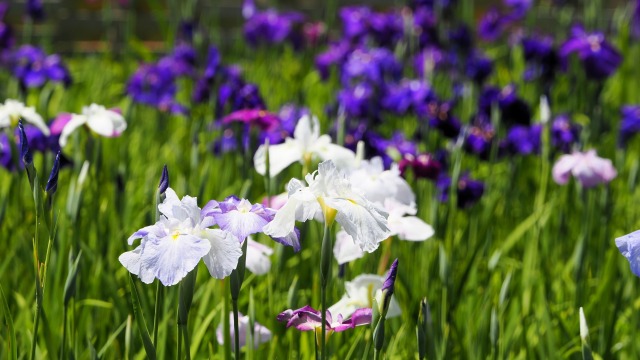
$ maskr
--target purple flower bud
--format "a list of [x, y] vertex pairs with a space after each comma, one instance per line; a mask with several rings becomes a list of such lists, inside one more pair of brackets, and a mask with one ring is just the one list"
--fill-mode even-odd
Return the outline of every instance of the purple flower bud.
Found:
[[55, 159], [49, 178], [46, 185], [45, 190], [49, 195], [50, 196], [54, 194], [57, 190], [59, 170], [60, 164], [60, 152], [58, 152]]
[[160, 182], [158, 188], [158, 190], [160, 194], [164, 194], [169, 186], [169, 177], [168, 170], [166, 165], [164, 165], [163, 168], [161, 177]]
[[25, 165], [30, 165], [33, 161], [33, 157], [30, 151], [26, 134], [23, 125], [22, 120], [20, 120], [18, 125], [20, 134], [21, 156], [22, 160]]
[[[385, 299], [390, 299], [394, 291], [395, 282], [397, 274], [398, 260], [397, 257], [392, 264], [388, 272], [381, 289], [384, 294]], [[385, 301], [386, 304], [389, 301]]]

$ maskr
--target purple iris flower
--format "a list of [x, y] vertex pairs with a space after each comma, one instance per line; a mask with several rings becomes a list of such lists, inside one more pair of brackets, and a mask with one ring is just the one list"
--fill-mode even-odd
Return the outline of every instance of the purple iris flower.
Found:
[[393, 12], [387, 13], [372, 13], [368, 20], [369, 21], [370, 33], [378, 45], [382, 47], [393, 48], [403, 36], [404, 32], [404, 24], [402, 16], [399, 13]]
[[202, 103], [208, 101], [211, 96], [211, 92], [216, 76], [220, 71], [221, 63], [221, 57], [218, 49], [214, 46], [210, 46], [208, 52], [205, 68], [201, 77], [197, 81], [192, 94], [192, 100], [197, 103]]
[[20, 82], [23, 87], [27, 88], [42, 87], [47, 81], [60, 82], [68, 86], [71, 82], [71, 76], [66, 66], [59, 55], [47, 55], [42, 49], [29, 45], [24, 45], [14, 52], [11, 57], [12, 69], [14, 75]]
[[175, 97], [177, 91], [177, 87], [174, 74], [170, 67], [164, 66], [157, 64], [143, 64], [138, 69], [129, 79], [126, 88], [126, 92], [136, 102], [155, 107], [163, 111], [170, 112], [176, 114], [182, 114], [186, 112], [186, 108], [176, 102]]
[[363, 80], [375, 84], [382, 85], [384, 80], [399, 80], [403, 68], [392, 52], [384, 48], [374, 48], [372, 49], [355, 49], [347, 58], [341, 69], [341, 80], [344, 85], [350, 84], [355, 80]]
[[533, 0], [504, 0], [504, 4], [509, 8], [511, 12], [508, 16], [511, 20], [519, 20], [525, 17], [528, 12], [533, 4]]
[[470, 127], [464, 143], [464, 148], [468, 151], [477, 155], [483, 159], [488, 159], [491, 151], [491, 147], [495, 138], [495, 128], [489, 123], [479, 123]]
[[338, 42], [334, 42], [330, 43], [328, 49], [324, 52], [317, 55], [315, 59], [315, 66], [320, 75], [323, 80], [328, 80], [330, 73], [330, 69], [333, 65], [342, 64], [353, 49], [352, 45], [346, 41], [342, 41]]
[[615, 243], [622, 255], [629, 261], [631, 270], [633, 274], [640, 277], [640, 231], [636, 231], [634, 232], [615, 239]]
[[451, 114], [451, 104], [448, 102], [442, 102], [432, 101], [427, 105], [425, 114], [428, 118], [430, 126], [441, 131], [443, 135], [449, 138], [455, 138], [460, 134], [461, 128], [461, 123], [459, 119]]
[[394, 292], [396, 277], [397, 277], [398, 259], [396, 258], [392, 264], [388, 272], [386, 277], [380, 290], [383, 297], [381, 305], [385, 312], [389, 307], [390, 301], [391, 303], [391, 298]]
[[489, 41], [494, 41], [498, 39], [502, 34], [506, 27], [508, 21], [506, 17], [501, 14], [497, 9], [493, 8], [486, 12], [479, 22], [478, 27], [478, 33], [480, 37], [484, 40]]
[[368, 34], [368, 21], [373, 12], [367, 6], [350, 6], [341, 8], [339, 12], [339, 17], [343, 25], [343, 35], [348, 39], [353, 40], [357, 40]]
[[[517, 124], [522, 125], [529, 125], [531, 121], [531, 110], [528, 104], [524, 100], [517, 96], [517, 88], [513, 85], [507, 85], [497, 95], [497, 101], [501, 115], [501, 121], [509, 126]], [[487, 108], [487, 103], [491, 97], [495, 95], [494, 90], [489, 88], [487, 89], [485, 103], [481, 106], [484, 106], [485, 114], [491, 114], [491, 104]]]
[[474, 54], [467, 60], [466, 71], [466, 75], [474, 81], [475, 83], [480, 84], [484, 83], [486, 79], [490, 76], [493, 71], [493, 62], [488, 58], [482, 55], [478, 54]]
[[367, 146], [366, 153], [372, 156], [369, 157], [378, 156], [382, 158], [385, 169], [389, 169], [394, 161], [394, 157], [397, 158], [409, 155], [414, 156], [417, 152], [417, 145], [413, 142], [406, 139], [403, 132], [399, 131], [395, 132], [389, 140], [372, 131], [366, 131], [363, 137]]
[[15, 170], [15, 165], [13, 162], [11, 150], [11, 146], [7, 136], [3, 131], [0, 135], [0, 166], [1, 166], [10, 171]]
[[566, 153], [570, 152], [573, 145], [578, 142], [581, 130], [581, 126], [571, 122], [569, 115], [558, 115], [553, 121], [551, 127], [551, 141], [553, 146], [563, 152]]
[[13, 47], [15, 40], [12, 29], [9, 25], [4, 22], [4, 16], [8, 8], [8, 3], [2, 2], [0, 5], [0, 61], [4, 54], [3, 53]]
[[473, 41], [473, 36], [472, 31], [467, 25], [463, 24], [455, 28], [449, 32], [449, 39], [454, 48], [462, 54], [466, 54], [470, 53], [474, 46]]
[[[202, 209], [203, 217], [212, 216], [217, 224], [222, 230], [230, 232], [242, 242], [250, 235], [262, 232], [265, 225], [272, 221], [276, 214], [276, 210], [266, 207], [259, 203], [253, 204], [244, 199], [240, 199], [234, 196], [229, 196], [223, 202], [211, 201]], [[290, 234], [283, 238], [275, 238], [274, 240], [288, 246], [292, 246], [296, 252], [300, 250], [299, 233], [295, 230]]]
[[454, 61], [452, 54], [447, 53], [436, 47], [427, 47], [422, 50], [414, 57], [413, 61], [414, 71], [419, 78], [423, 78], [435, 69], [441, 69], [449, 65]]
[[43, 20], [45, 16], [43, 3], [42, 0], [26, 0], [26, 13], [33, 21], [38, 22]]
[[506, 150], [512, 154], [528, 155], [531, 154], [538, 153], [540, 149], [541, 129], [541, 125], [534, 125], [530, 127], [521, 125], [517, 125], [508, 130], [507, 136], [502, 145]]
[[213, 144], [213, 154], [220, 155], [231, 152], [236, 151], [238, 147], [237, 140], [233, 130], [231, 129], [225, 129], [222, 134], [220, 138], [216, 139]]
[[374, 117], [378, 111], [378, 101], [375, 97], [374, 90], [368, 83], [361, 83], [351, 87], [342, 89], [338, 94], [338, 101], [339, 105], [344, 111], [347, 116], [351, 118], [363, 118]]
[[[457, 204], [458, 208], [467, 208], [472, 206], [480, 200], [484, 192], [484, 184], [479, 181], [471, 179], [467, 173], [462, 173], [458, 179], [457, 192]], [[436, 182], [436, 186], [439, 191], [439, 201], [447, 203], [452, 180], [448, 175], [441, 175]]]
[[[277, 317], [277, 321], [286, 322], [287, 329], [292, 326], [301, 331], [321, 331], [322, 325], [322, 314], [308, 305], [304, 307], [296, 310], [287, 310], [281, 313]], [[372, 319], [372, 310], [369, 308], [361, 308], [356, 310], [349, 319], [343, 319], [342, 314], [332, 314], [327, 310], [324, 327], [328, 331], [341, 332], [362, 325], [367, 325], [371, 323]]]
[[606, 40], [602, 32], [587, 33], [581, 25], [576, 25], [572, 28], [570, 36], [561, 47], [559, 53], [564, 68], [566, 69], [568, 65], [568, 60], [571, 54], [576, 54], [581, 62], [586, 74], [588, 78], [596, 80], [604, 80], [610, 76], [615, 72], [622, 62], [622, 56], [617, 49]]
[[423, 104], [427, 102], [436, 100], [435, 94], [425, 82], [420, 80], [410, 80], [406, 79], [397, 84], [387, 86], [386, 91], [382, 100], [382, 105], [384, 109], [400, 115], [404, 115], [410, 111], [416, 109]]
[[619, 135], [619, 140], [621, 145], [625, 145], [636, 133], [640, 132], [640, 106], [636, 105], [624, 105], [620, 110], [621, 115], [622, 119], [620, 126]]
[[191, 45], [185, 43], [177, 45], [174, 49], [172, 53], [162, 58], [158, 62], [158, 66], [169, 69], [175, 77], [186, 76], [190, 76], [194, 74], [196, 62], [196, 51]]
[[553, 45], [553, 39], [549, 37], [538, 38], [532, 37], [526, 37], [521, 40], [525, 59], [528, 65], [525, 71], [525, 79], [528, 80], [539, 78], [545, 81], [551, 81], [555, 77], [555, 73], [559, 66], [560, 62], [557, 51]]
[[438, 39], [437, 22], [436, 16], [433, 10], [426, 7], [419, 7], [413, 12], [414, 28], [414, 32], [419, 34], [418, 42], [421, 49], [438, 45], [439, 41]]
[[310, 110], [305, 107], [301, 107], [291, 104], [284, 104], [281, 108], [277, 116], [279, 122], [276, 127], [275, 127], [269, 131], [264, 131], [260, 133], [260, 143], [264, 144], [267, 138], [270, 144], [279, 144], [285, 141], [286, 137], [292, 137], [297, 123], [300, 118], [305, 115], [310, 115]]
[[244, 27], [244, 34], [245, 38], [249, 44], [256, 46], [261, 43], [272, 44], [281, 44], [287, 41], [291, 43], [295, 48], [299, 48], [301, 44], [301, 38], [300, 29], [305, 18], [301, 13], [295, 12], [286, 12], [280, 13], [272, 8], [261, 12], [257, 12], [252, 16], [246, 20]]

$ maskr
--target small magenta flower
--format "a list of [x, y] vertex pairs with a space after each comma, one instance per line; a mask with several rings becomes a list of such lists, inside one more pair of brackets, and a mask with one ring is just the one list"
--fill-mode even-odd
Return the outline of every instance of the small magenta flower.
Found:
[[585, 153], [577, 152], [567, 155], [561, 156], [552, 169], [553, 178], [558, 184], [562, 185], [566, 184], [569, 180], [571, 174], [580, 182], [583, 187], [588, 188], [593, 187], [602, 183], [607, 183], [614, 179], [617, 175], [617, 171], [613, 166], [611, 160], [598, 157], [595, 150], [590, 150]]
[[106, 137], [117, 137], [127, 128], [127, 124], [120, 112], [114, 109], [107, 109], [103, 106], [95, 104], [83, 108], [82, 114], [72, 114], [71, 118], [64, 126], [61, 132], [59, 142], [61, 147], [65, 146], [71, 133], [81, 126], [85, 125], [91, 130], [97, 134]]
[[243, 123], [247, 125], [254, 125], [266, 131], [269, 131], [275, 128], [279, 123], [279, 119], [277, 115], [260, 109], [241, 109], [243, 110], [238, 110], [226, 116], [222, 120], [222, 124], [227, 125], [231, 124], [235, 122]]
[[634, 232], [615, 239], [615, 243], [622, 255], [626, 257], [630, 264], [631, 270], [633, 274], [640, 277], [640, 230]]
[[[281, 313], [277, 317], [277, 321], [286, 322], [286, 328], [293, 327], [301, 331], [312, 331], [321, 330], [323, 325], [320, 311], [316, 310], [308, 305], [304, 307], [296, 310], [287, 310]], [[350, 318], [346, 320], [341, 314], [333, 314], [329, 311], [326, 312], [326, 321], [324, 325], [327, 331], [332, 332], [341, 332], [346, 330], [355, 328], [356, 326], [367, 325], [371, 323], [372, 317], [372, 312], [370, 308], [361, 308], [354, 311]]]

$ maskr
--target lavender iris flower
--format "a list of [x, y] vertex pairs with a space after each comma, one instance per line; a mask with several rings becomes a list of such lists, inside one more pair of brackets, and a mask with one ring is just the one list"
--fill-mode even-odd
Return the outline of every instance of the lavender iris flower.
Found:
[[555, 164], [552, 170], [552, 175], [557, 184], [563, 185], [567, 183], [572, 175], [580, 182], [583, 187], [588, 188], [608, 183], [617, 176], [617, 172], [612, 163], [609, 159], [598, 157], [596, 151], [592, 149], [586, 152], [573, 152], [572, 154], [562, 155]]
[[[229, 232], [235, 236], [241, 243], [250, 235], [262, 232], [264, 227], [273, 220], [276, 214], [276, 210], [266, 207], [259, 203], [253, 204], [244, 199], [240, 199], [234, 196], [229, 196], [223, 202], [210, 201], [202, 210], [203, 216], [211, 216], [222, 230]], [[300, 251], [299, 233], [295, 229], [283, 237], [273, 238], [278, 242], [293, 247], [295, 251]]]
[[569, 39], [561, 46], [559, 54], [565, 69], [567, 68], [569, 56], [576, 53], [582, 65], [588, 78], [596, 80], [605, 80], [615, 72], [622, 62], [622, 56], [617, 49], [606, 40], [604, 34], [600, 32], [588, 33], [579, 24], [572, 28]]
[[405, 79], [399, 83], [387, 86], [384, 96], [382, 99], [382, 105], [384, 109], [400, 115], [403, 115], [418, 108], [423, 104], [430, 101], [436, 100], [436, 95], [424, 81], [416, 80], [411, 80]]
[[[468, 208], [478, 202], [484, 193], [484, 185], [481, 181], [474, 180], [466, 173], [462, 173], [458, 180], [457, 189], [457, 204], [458, 208]], [[439, 200], [443, 203], [448, 201], [452, 179], [446, 175], [441, 175], [437, 181], [436, 186], [439, 192]]]
[[401, 75], [402, 69], [401, 65], [395, 57], [392, 52], [384, 48], [374, 48], [369, 50], [357, 49], [348, 56], [341, 69], [341, 80], [344, 85], [352, 84], [355, 81], [364, 81], [381, 86], [385, 80], [398, 80]]
[[368, 32], [368, 21], [373, 12], [371, 9], [365, 6], [350, 6], [341, 8], [339, 12], [339, 17], [343, 25], [343, 34], [347, 39], [354, 40], [358, 40], [364, 37]]

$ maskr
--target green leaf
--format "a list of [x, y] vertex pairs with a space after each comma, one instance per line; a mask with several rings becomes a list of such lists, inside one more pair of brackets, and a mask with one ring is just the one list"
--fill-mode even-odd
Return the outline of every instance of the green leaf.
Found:
[[142, 339], [146, 354], [149, 359], [154, 360], [156, 359], [156, 351], [148, 331], [140, 303], [139, 295], [132, 276], [130, 273], [129, 276], [134, 314], [137, 323], [140, 335]]

